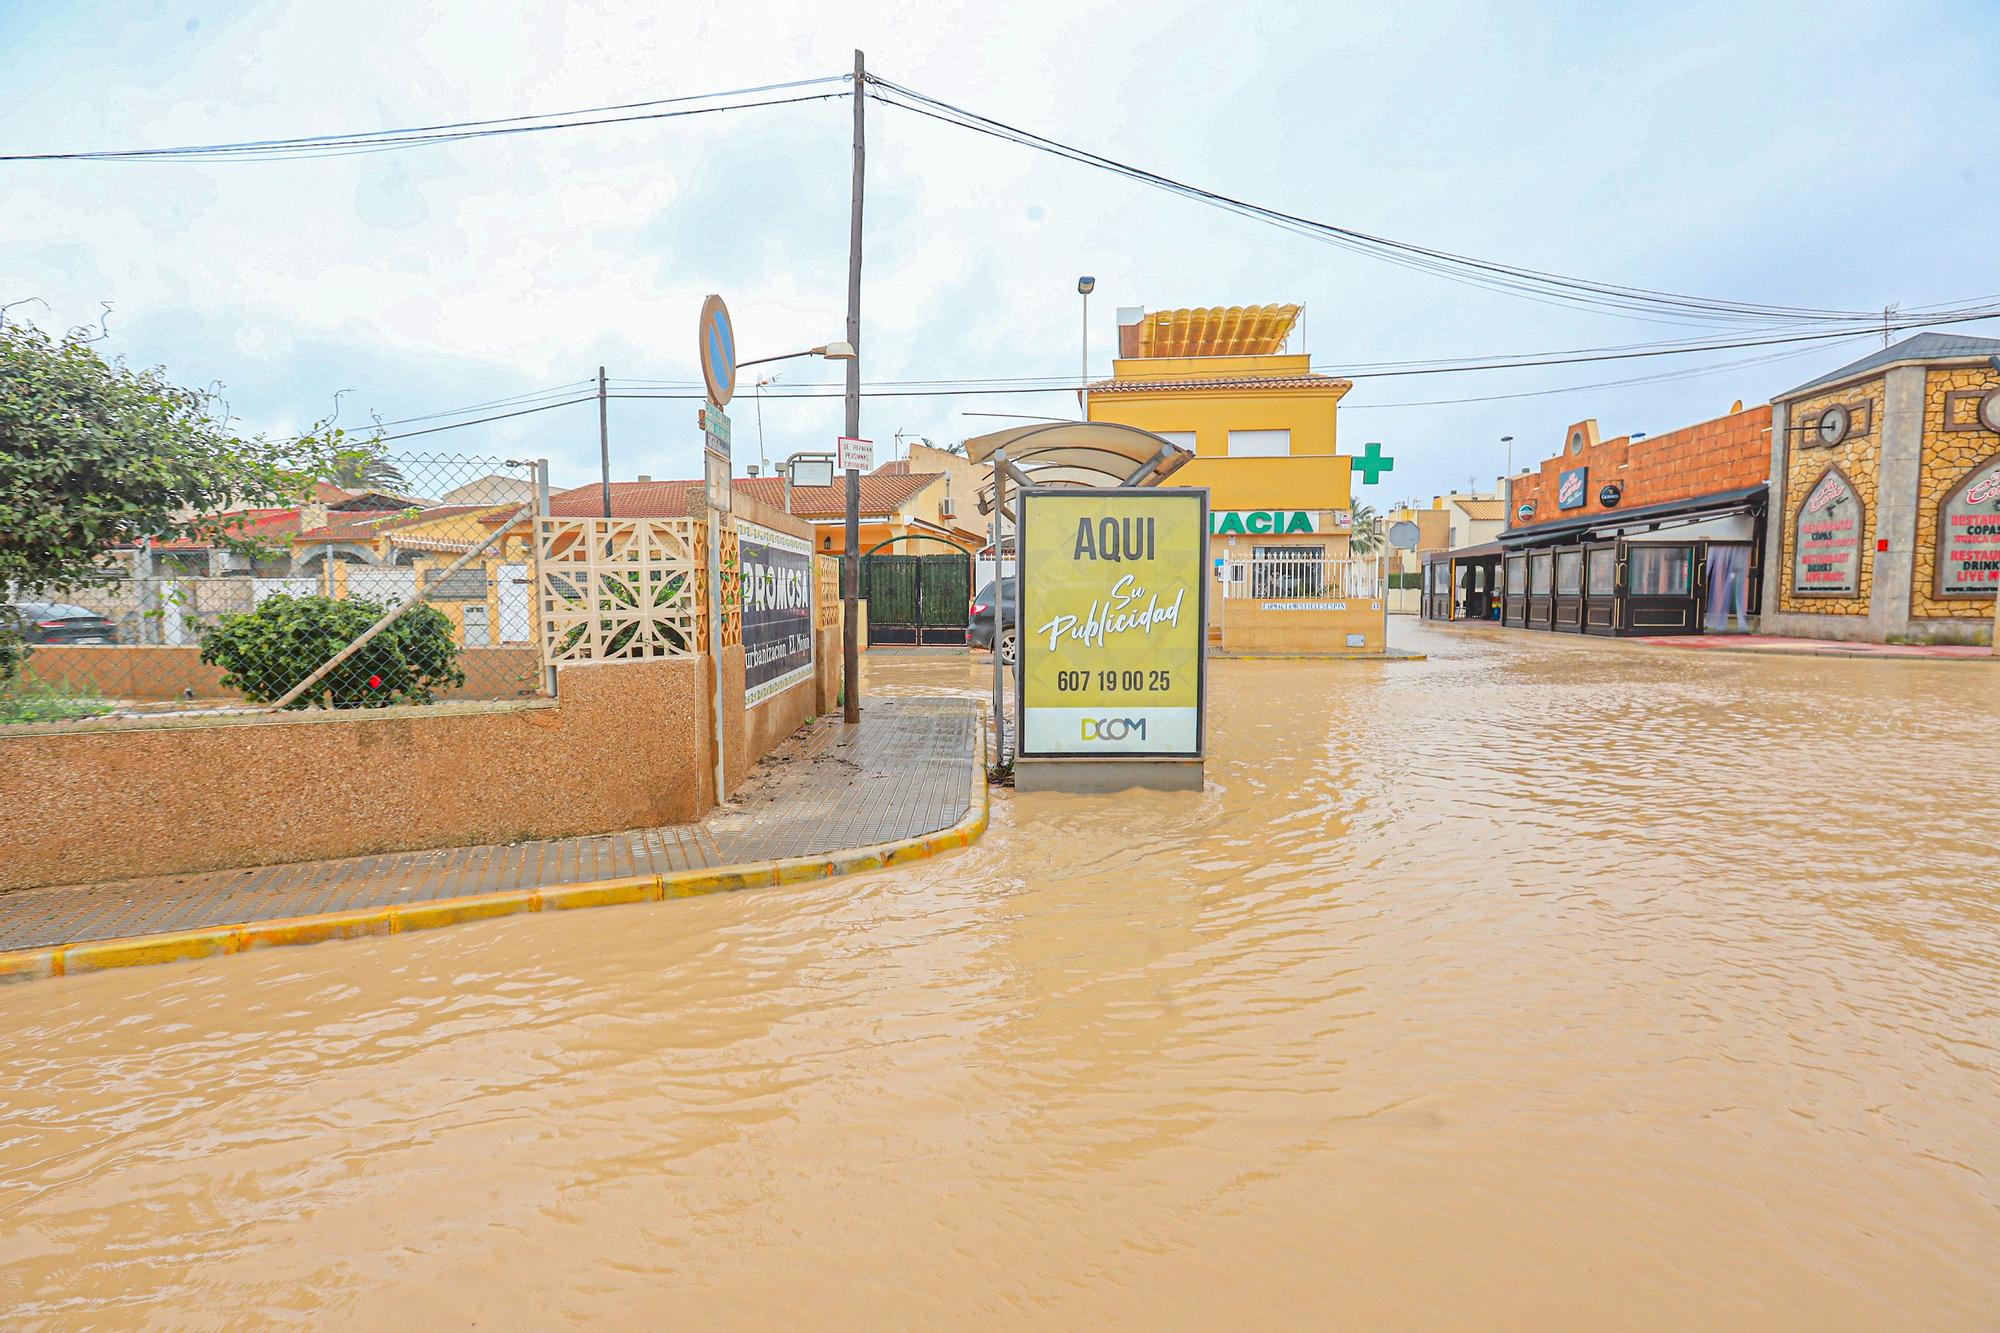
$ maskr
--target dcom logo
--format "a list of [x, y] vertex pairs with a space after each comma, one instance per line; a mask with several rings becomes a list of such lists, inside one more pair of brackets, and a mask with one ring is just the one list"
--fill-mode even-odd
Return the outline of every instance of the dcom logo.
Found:
[[1085, 741], [1117, 741], [1131, 738], [1146, 739], [1146, 719], [1113, 718], [1087, 719], [1081, 720], [1081, 738]]

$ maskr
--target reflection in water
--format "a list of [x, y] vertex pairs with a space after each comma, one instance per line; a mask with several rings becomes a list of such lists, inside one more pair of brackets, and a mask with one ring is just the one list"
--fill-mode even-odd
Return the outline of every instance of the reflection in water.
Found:
[[[2000, 1311], [2000, 864], [1993, 769], [2000, 675], [1980, 664], [1859, 662], [1692, 653], [1529, 634], [1397, 628], [1425, 664], [1216, 663], [1207, 792], [1002, 799], [985, 842], [959, 855], [845, 882], [491, 924], [8, 988], [0, 1002], [0, 1308], [27, 1325], [294, 1323], [544, 1325], [560, 1322], [1203, 1324], [1989, 1326]], [[982, 693], [988, 677], [959, 658], [880, 658], [869, 663], [876, 690]]]

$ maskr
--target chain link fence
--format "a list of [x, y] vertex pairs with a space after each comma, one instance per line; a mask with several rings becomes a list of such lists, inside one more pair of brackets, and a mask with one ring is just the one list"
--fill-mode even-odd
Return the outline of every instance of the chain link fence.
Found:
[[536, 517], [542, 506], [534, 462], [445, 455], [379, 455], [338, 477], [322, 480], [294, 504], [220, 513], [199, 536], [106, 550], [99, 581], [65, 589], [0, 588], [0, 725], [275, 708], [359, 708], [532, 697], [546, 692], [537, 591]]

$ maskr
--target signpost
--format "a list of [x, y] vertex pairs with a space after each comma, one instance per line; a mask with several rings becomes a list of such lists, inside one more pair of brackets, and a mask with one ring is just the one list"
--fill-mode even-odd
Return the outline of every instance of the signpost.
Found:
[[1015, 776], [1020, 790], [1106, 791], [1138, 786], [1175, 790], [1200, 788], [1203, 782], [1207, 576], [1209, 519], [1205, 489], [1116, 488], [1085, 490], [1026, 489], [1017, 503], [1020, 741]]
[[708, 399], [697, 418], [704, 434], [704, 468], [706, 499], [710, 511], [707, 528], [709, 646], [713, 673], [712, 701], [715, 799], [719, 806], [726, 798], [725, 730], [721, 553], [721, 529], [732, 508], [730, 423], [722, 410], [733, 395], [737, 361], [732, 323], [722, 297], [710, 293], [703, 306], [698, 325], [699, 356]]
[[838, 438], [838, 465], [841, 470], [865, 473], [873, 470], [872, 440], [843, 437]]

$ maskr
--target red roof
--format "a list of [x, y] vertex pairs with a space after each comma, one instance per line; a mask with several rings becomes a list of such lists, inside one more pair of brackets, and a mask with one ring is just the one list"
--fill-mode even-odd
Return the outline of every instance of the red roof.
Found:
[[[658, 517], [671, 518], [694, 516], [699, 509], [703, 483], [696, 481], [612, 482], [612, 518]], [[877, 473], [860, 477], [860, 513], [868, 519], [894, 516], [908, 500], [944, 475], [936, 473], [887, 475]], [[791, 514], [809, 520], [833, 520], [845, 515], [845, 481], [829, 486], [796, 486], [791, 489]], [[551, 515], [559, 517], [603, 516], [602, 483], [592, 483], [553, 494], [550, 504]], [[777, 509], [785, 506], [785, 483], [781, 477], [733, 478], [733, 488]]]
[[408, 509], [387, 512], [365, 511], [341, 515], [339, 519], [297, 535], [300, 543], [338, 542], [344, 541], [367, 542], [384, 532], [422, 522], [464, 515], [480, 515], [492, 511], [502, 514], [514, 512], [519, 506], [476, 504], [472, 505], [441, 505], [423, 509]]
[[188, 551], [213, 549], [218, 543], [218, 537], [234, 540], [268, 540], [288, 536], [297, 531], [301, 511], [294, 508], [261, 508], [229, 512], [205, 524], [203, 533], [153, 542], [155, 551]]

